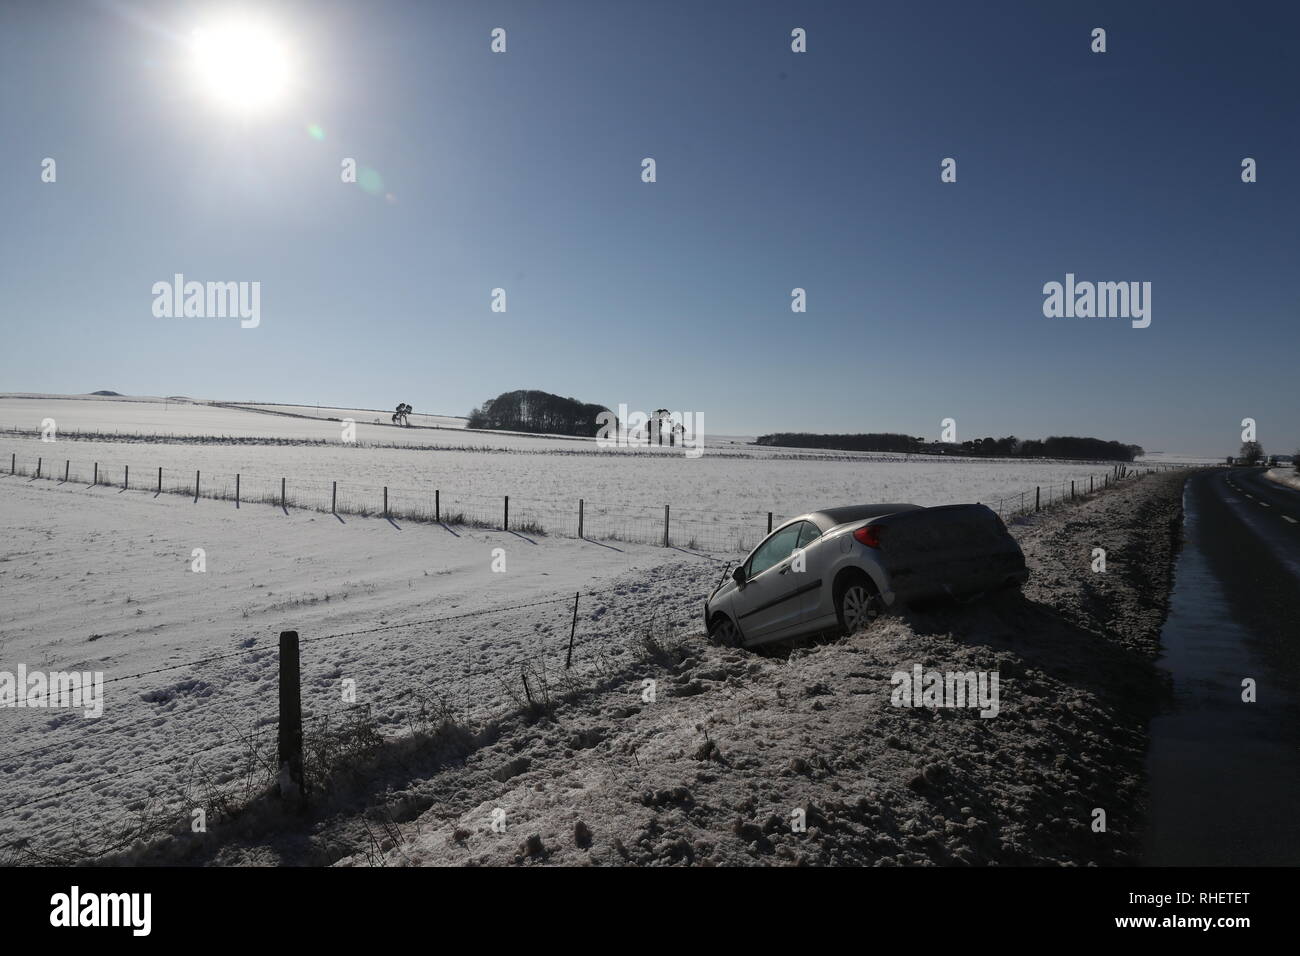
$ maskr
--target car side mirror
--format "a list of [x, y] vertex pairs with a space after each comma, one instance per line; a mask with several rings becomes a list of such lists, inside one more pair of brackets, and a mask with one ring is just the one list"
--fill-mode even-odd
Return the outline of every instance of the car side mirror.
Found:
[[738, 586], [743, 588], [746, 583], [746, 575], [744, 565], [739, 565], [732, 571], [732, 577]]

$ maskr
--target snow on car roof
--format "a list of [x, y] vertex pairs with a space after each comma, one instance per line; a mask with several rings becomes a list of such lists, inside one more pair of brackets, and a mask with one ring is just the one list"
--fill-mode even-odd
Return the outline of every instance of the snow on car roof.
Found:
[[823, 532], [836, 525], [854, 521], [877, 517], [902, 511], [919, 510], [921, 506], [907, 503], [891, 503], [885, 504], [861, 505], [824, 509], [810, 513], [808, 517], [816, 523]]

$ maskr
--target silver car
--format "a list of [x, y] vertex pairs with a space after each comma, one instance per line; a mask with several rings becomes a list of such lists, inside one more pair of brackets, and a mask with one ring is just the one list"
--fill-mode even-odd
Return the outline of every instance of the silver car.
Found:
[[705, 601], [705, 622], [713, 639], [730, 646], [749, 646], [835, 629], [851, 633], [891, 606], [936, 598], [963, 597], [1022, 584], [1028, 576], [1023, 554], [998, 515], [984, 505], [955, 505], [926, 508], [911, 504], [877, 504], [819, 510], [790, 519], [767, 536]]

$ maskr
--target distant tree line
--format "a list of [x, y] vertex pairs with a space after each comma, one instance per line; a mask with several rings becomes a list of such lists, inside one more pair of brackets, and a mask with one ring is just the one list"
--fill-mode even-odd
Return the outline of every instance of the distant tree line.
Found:
[[928, 442], [923, 438], [893, 433], [839, 434], [776, 433], [760, 436], [755, 442], [760, 445], [854, 451], [959, 455], [991, 457], [1056, 458], [1098, 460], [1131, 461], [1145, 453], [1141, 446], [1093, 438], [1053, 436], [1042, 440], [1032, 439], [1023, 440], [1013, 436], [998, 438], [989, 437], [956, 443]]
[[757, 437], [756, 444], [765, 445], [840, 450], [909, 453], [917, 452], [925, 440], [901, 434], [887, 433], [845, 434], [776, 433]]
[[466, 426], [473, 429], [491, 429], [594, 437], [598, 432], [597, 416], [609, 410], [603, 405], [587, 403], [538, 390], [515, 390], [485, 401], [482, 406], [471, 411]]

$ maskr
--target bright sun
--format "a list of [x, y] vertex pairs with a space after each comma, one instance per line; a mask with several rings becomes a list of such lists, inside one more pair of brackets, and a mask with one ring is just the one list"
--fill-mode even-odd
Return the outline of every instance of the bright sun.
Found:
[[253, 21], [233, 21], [194, 31], [194, 61], [199, 80], [207, 93], [223, 106], [241, 113], [262, 112], [272, 107], [283, 98], [289, 80], [290, 68], [286, 48], [266, 26]]

